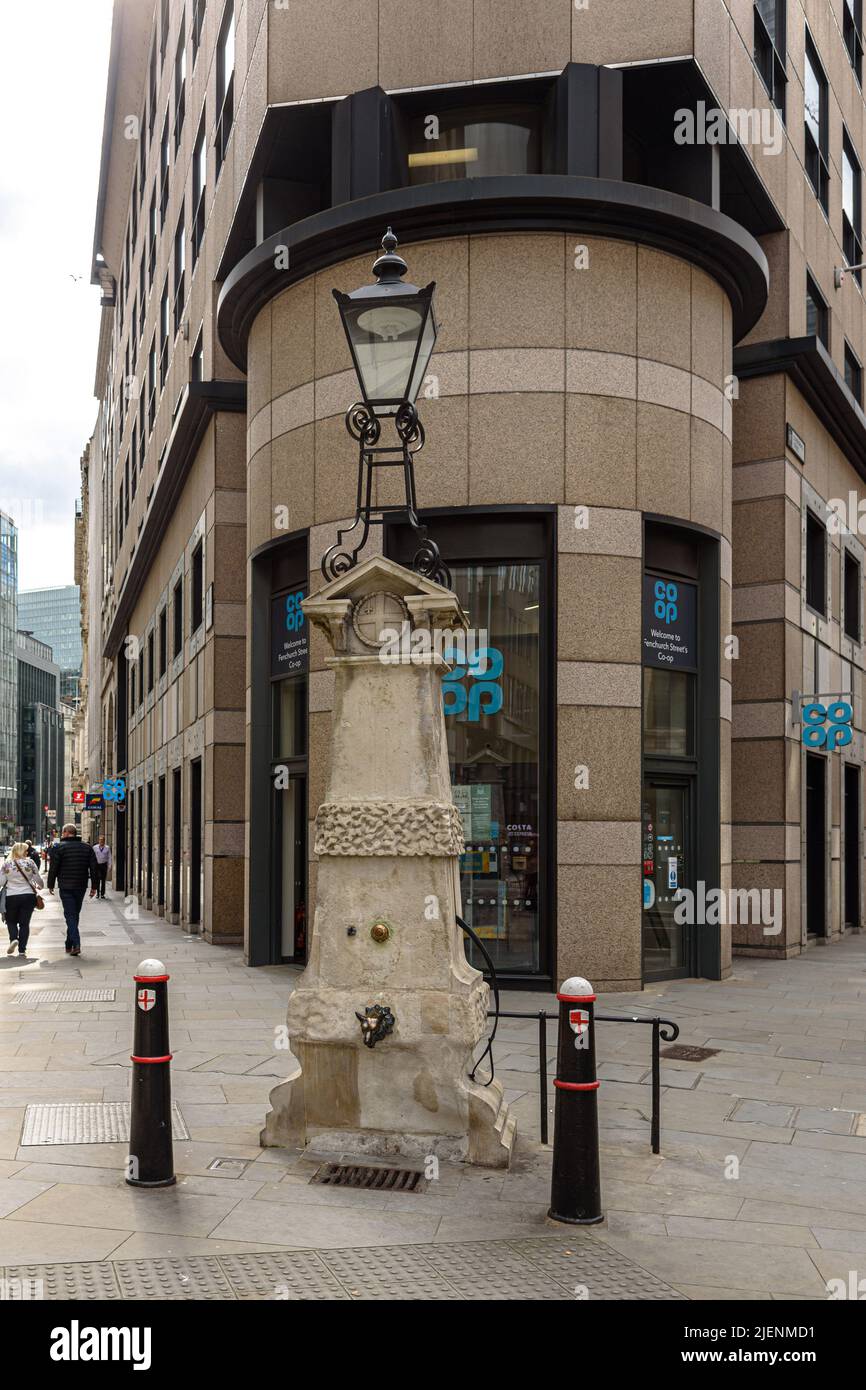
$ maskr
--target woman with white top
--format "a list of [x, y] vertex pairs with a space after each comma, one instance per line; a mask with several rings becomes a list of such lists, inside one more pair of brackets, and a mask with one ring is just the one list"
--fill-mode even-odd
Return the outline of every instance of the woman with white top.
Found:
[[37, 891], [45, 885], [29, 854], [26, 844], [19, 842], [14, 844], [0, 867], [0, 892], [5, 891], [5, 917], [10, 939], [7, 955], [13, 955], [17, 949], [20, 956], [26, 956], [32, 914], [36, 905]]

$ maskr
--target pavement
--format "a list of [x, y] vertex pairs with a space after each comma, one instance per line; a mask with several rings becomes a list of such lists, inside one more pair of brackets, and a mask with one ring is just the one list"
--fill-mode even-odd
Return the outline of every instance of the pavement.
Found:
[[[600, 997], [598, 1011], [664, 1015], [680, 1024], [679, 1044], [710, 1051], [701, 1061], [663, 1059], [661, 1154], [650, 1150], [650, 1028], [605, 1022], [598, 1024], [603, 1224], [587, 1229], [548, 1224], [550, 1149], [539, 1143], [538, 1021], [502, 1020], [495, 1045], [496, 1072], [518, 1117], [518, 1151], [508, 1174], [442, 1163], [438, 1175], [414, 1192], [351, 1190], [310, 1183], [326, 1156], [258, 1147], [270, 1089], [289, 1069], [280, 1043], [286, 1000], [299, 973], [294, 967], [246, 968], [239, 949], [211, 946], [116, 897], [84, 904], [81, 957], [64, 955], [61, 906], [46, 895], [46, 912], [34, 915], [28, 960], [0, 955], [0, 1278], [36, 1280], [45, 1298], [372, 1299], [828, 1299], [828, 1280], [866, 1277], [866, 936], [857, 935], [786, 962], [736, 959], [729, 981], [667, 981], [637, 994]], [[172, 1089], [188, 1139], [175, 1139], [176, 1187], [146, 1192], [124, 1184], [125, 1142], [23, 1143], [26, 1107], [129, 1101], [134, 968], [148, 955], [163, 959], [170, 973]], [[556, 1010], [553, 995], [504, 992], [502, 1009]], [[115, 989], [115, 999], [39, 1003], [39, 992]], [[550, 1023], [547, 1065], [554, 1074], [556, 1028]]]

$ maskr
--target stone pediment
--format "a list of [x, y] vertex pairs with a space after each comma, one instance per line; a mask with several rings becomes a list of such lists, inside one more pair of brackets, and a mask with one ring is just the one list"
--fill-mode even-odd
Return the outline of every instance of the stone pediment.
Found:
[[[468, 621], [454, 592], [390, 559], [376, 554], [333, 580], [303, 601], [302, 608], [309, 620], [325, 631], [336, 652], [375, 650], [376, 626], [399, 630], [404, 622], [409, 622], [411, 628], [468, 628]], [[373, 640], [366, 640], [362, 634], [366, 630]]]

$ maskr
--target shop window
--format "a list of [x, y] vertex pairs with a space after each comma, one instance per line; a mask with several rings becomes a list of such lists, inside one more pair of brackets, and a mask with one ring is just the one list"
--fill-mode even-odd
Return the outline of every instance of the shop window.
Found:
[[810, 336], [816, 336], [829, 349], [828, 316], [829, 318], [827, 305], [811, 274], [807, 273], [806, 282], [806, 333]]
[[822, 206], [826, 212], [828, 208], [829, 167], [828, 158], [828, 85], [814, 45], [807, 30], [804, 67], [805, 162], [807, 175]]
[[690, 757], [694, 755], [694, 680], [689, 672], [663, 670], [647, 666], [643, 673], [643, 751], [646, 756], [658, 755]]
[[413, 185], [462, 178], [536, 173], [541, 171], [541, 109], [530, 105], [496, 105], [498, 106], [460, 108], [434, 115], [419, 115], [410, 122], [408, 163], [409, 183]]
[[844, 632], [849, 639], [859, 643], [861, 636], [861, 566], [850, 550], [846, 548], [844, 552]]
[[806, 534], [806, 604], [821, 616], [826, 616], [826, 531], [823, 523], [812, 511], [807, 511]]
[[756, 0], [754, 7], [754, 61], [772, 102], [784, 116], [786, 75], [785, 70], [785, 0]]
[[[540, 563], [452, 565], [453, 586], [469, 618], [470, 631], [464, 648], [457, 648], [456, 665], [443, 683], [445, 716], [454, 800], [463, 818], [466, 847], [461, 859], [461, 886], [464, 918], [484, 942], [497, 968], [530, 972], [539, 970], [539, 863], [545, 847], [540, 846], [540, 732], [539, 728], [541, 573]], [[483, 965], [473, 947], [467, 947], [473, 963]]]
[[273, 758], [305, 757], [307, 749], [307, 676], [298, 676], [275, 682], [272, 687], [273, 695]]

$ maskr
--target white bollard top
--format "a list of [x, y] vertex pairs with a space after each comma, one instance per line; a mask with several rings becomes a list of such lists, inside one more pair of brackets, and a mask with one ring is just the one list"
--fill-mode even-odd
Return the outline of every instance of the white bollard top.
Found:
[[135, 972], [135, 976], [152, 976], [167, 975], [166, 966], [156, 958], [147, 958], [140, 963]]
[[569, 977], [560, 987], [558, 994], [565, 996], [582, 996], [593, 995], [595, 992], [589, 981], [583, 977]]

